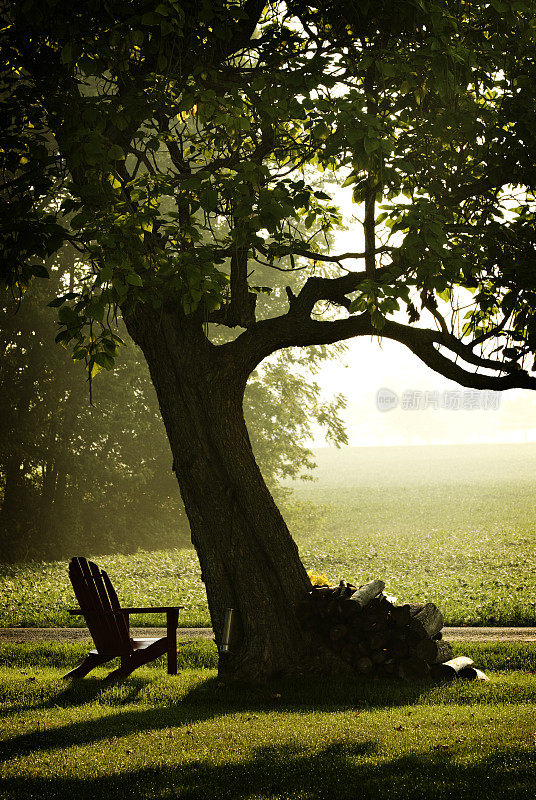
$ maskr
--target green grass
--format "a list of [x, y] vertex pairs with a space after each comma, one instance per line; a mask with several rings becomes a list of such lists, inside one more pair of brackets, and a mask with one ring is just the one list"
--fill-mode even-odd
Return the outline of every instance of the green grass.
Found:
[[[357, 449], [318, 452], [318, 481], [295, 486], [295, 501], [288, 504], [285, 514], [307, 568], [326, 573], [333, 583], [343, 578], [360, 583], [379, 576], [386, 581], [388, 591], [403, 601], [433, 601], [440, 607], [449, 625], [536, 625], [536, 493], [533, 488], [536, 471], [536, 445], [505, 445], [499, 446]], [[180, 619], [181, 626], [210, 625], [205, 594], [195, 553], [188, 549], [98, 557], [98, 562], [109, 572], [124, 604], [133, 605], [186, 604]], [[64, 562], [0, 566], [0, 595], [5, 600], [0, 609], [0, 626], [83, 626], [83, 620], [68, 616], [67, 609], [75, 604]], [[163, 625], [163, 616], [132, 617], [133, 625]]]
[[[462, 682], [446, 685], [360, 682], [347, 680], [284, 682], [265, 690], [220, 686], [214, 669], [193, 668], [202, 656], [208, 665], [215, 654], [210, 642], [195, 642], [196, 648], [184, 656], [180, 675], [168, 677], [160, 666], [142, 668], [120, 685], [105, 685], [100, 679], [104, 671], [96, 671], [96, 677], [66, 685], [60, 678], [63, 661], [84, 651], [82, 645], [4, 646], [0, 647], [0, 797], [4, 799], [123, 798], [236, 798], [259, 800], [361, 797], [403, 800], [432, 796], [441, 800], [454, 797], [532, 800], [534, 795], [536, 678], [534, 653], [528, 645], [479, 645], [478, 664], [495, 664], [489, 684]], [[466, 644], [462, 650], [475, 657]]]
[[[81, 642], [75, 643], [41, 642], [37, 643], [10, 643], [2, 642], [0, 646], [0, 667], [19, 668], [56, 668], [66, 670], [70, 669], [87, 654], [90, 644]], [[536, 673], [536, 644], [520, 642], [497, 642], [489, 643], [452, 641], [454, 654], [467, 656], [473, 659], [476, 665], [484, 671], [523, 671]], [[218, 660], [216, 647], [213, 641], [197, 639], [192, 641], [179, 642], [178, 651], [178, 669], [216, 669]], [[165, 656], [152, 662], [145, 668], [160, 670], [165, 669]], [[114, 662], [110, 662], [110, 670]]]

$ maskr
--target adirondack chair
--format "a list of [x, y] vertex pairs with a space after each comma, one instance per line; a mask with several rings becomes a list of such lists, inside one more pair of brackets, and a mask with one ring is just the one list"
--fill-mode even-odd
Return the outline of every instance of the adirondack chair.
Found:
[[[176, 633], [179, 611], [184, 606], [172, 607], [121, 607], [115, 590], [106, 572], [100, 569], [96, 564], [80, 556], [72, 559], [69, 565], [69, 574], [80, 609], [69, 609], [70, 614], [84, 616], [96, 648], [90, 652], [78, 666], [66, 674], [63, 678], [82, 678], [94, 668], [119, 656], [121, 660], [121, 666], [109, 674], [106, 679], [112, 679], [125, 677], [138, 667], [153, 660], [167, 652], [167, 665], [169, 674], [177, 674], [177, 652]], [[133, 613], [166, 613], [167, 623], [166, 637], [135, 639], [130, 636], [129, 623], [129, 615]]]

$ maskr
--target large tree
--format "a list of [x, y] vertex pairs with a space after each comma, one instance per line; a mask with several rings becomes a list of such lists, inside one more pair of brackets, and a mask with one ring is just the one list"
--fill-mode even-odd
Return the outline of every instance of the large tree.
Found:
[[[74, 342], [74, 356], [85, 361], [90, 374], [112, 366], [117, 344], [111, 323], [118, 310], [147, 360], [173, 454], [173, 462], [203, 574], [216, 637], [219, 641], [226, 607], [238, 609], [243, 634], [228, 663], [229, 674], [258, 678], [310, 668], [325, 671], [340, 668], [334, 656], [314, 649], [293, 610], [310, 585], [295, 545], [256, 465], [241, 405], [248, 376], [264, 359], [284, 348], [327, 344], [357, 336], [387, 337], [402, 343], [433, 369], [463, 385], [493, 390], [536, 386], [525, 365], [536, 349], [534, 254], [535, 51], [534, 2], [495, 0], [487, 4], [440, 0], [284, 3], [255, 0], [164, 0], [160, 3], [89, 0], [76, 6], [51, 0], [4, 3], [2, 30], [6, 132], [2, 152], [9, 217], [6, 228], [7, 279], [15, 285], [42, 271], [41, 260], [68, 239], [89, 265], [84, 281], [58, 303], [62, 342]], [[364, 246], [350, 253], [327, 253], [320, 242], [341, 220], [330, 193], [314, 185], [319, 169], [349, 187], [363, 226]], [[260, 300], [271, 282], [250, 272], [252, 259], [263, 272], [286, 270], [299, 274], [282, 313], [269, 316]], [[216, 331], [223, 326], [234, 334], [223, 341]], [[320, 268], [328, 263], [338, 274], [327, 277]]]

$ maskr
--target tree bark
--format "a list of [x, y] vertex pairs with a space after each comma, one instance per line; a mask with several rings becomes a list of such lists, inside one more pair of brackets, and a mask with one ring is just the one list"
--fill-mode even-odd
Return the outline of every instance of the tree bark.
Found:
[[175, 310], [155, 311], [146, 305], [138, 305], [132, 313], [124, 315], [128, 330], [145, 355], [156, 391], [172, 451], [173, 464], [190, 524], [192, 541], [199, 558], [216, 640], [220, 645], [226, 607], [235, 609], [241, 622], [241, 631], [237, 643], [225, 659], [225, 671], [229, 676], [251, 680], [263, 680], [282, 674], [294, 674], [309, 670], [337, 672], [338, 659], [313, 645], [311, 635], [302, 631], [295, 612], [296, 603], [304, 598], [311, 585], [295, 544], [255, 462], [243, 416], [242, 400], [248, 373], [232, 348], [214, 346], [205, 338], [200, 323]]
[[5, 467], [3, 501], [0, 510], [0, 560], [11, 561], [14, 557], [20, 544], [19, 537], [20, 515], [21, 510], [24, 506], [24, 496], [23, 467], [21, 458], [16, 454], [12, 454], [7, 458]]

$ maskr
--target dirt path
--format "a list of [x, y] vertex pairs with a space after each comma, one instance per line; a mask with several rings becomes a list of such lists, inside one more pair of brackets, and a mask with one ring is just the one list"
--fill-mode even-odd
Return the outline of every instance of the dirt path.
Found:
[[[469, 627], [448, 627], [443, 630], [445, 639], [455, 641], [490, 641], [536, 642], [536, 627], [521, 628], [505, 627], [501, 628]], [[20, 642], [18, 643], [51, 641], [69, 643], [90, 640], [89, 631], [85, 628], [0, 628], [0, 642]], [[213, 639], [212, 628], [179, 628], [177, 634], [179, 639]], [[135, 628], [131, 629], [133, 637], [156, 637], [165, 634], [165, 628]]]
[[[75, 642], [90, 641], [91, 637], [87, 628], [0, 628], [0, 642], [17, 642], [21, 643], [56, 642], [71, 643]], [[178, 628], [177, 633], [177, 639], [193, 639], [197, 638], [212, 639], [214, 635], [211, 628]], [[135, 638], [142, 637], [157, 637], [165, 635], [166, 628], [131, 628], [131, 635]]]

